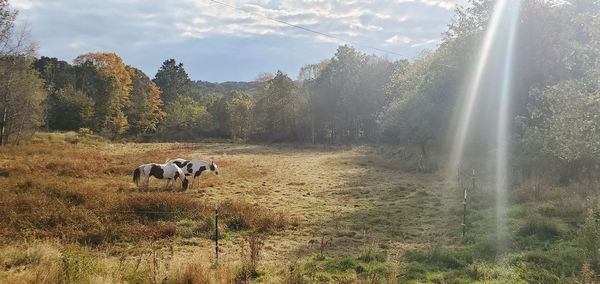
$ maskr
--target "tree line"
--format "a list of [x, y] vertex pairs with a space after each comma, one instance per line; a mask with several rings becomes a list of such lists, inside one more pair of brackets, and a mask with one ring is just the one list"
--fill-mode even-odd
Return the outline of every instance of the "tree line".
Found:
[[[340, 46], [331, 58], [303, 66], [294, 78], [280, 71], [260, 74], [253, 83], [223, 85], [191, 80], [182, 64], [173, 59], [166, 60], [152, 78], [126, 63], [114, 53], [91, 53], [78, 56], [72, 64], [53, 58], [34, 58], [31, 50], [16, 39], [13, 25], [16, 14], [4, 0], [0, 0], [0, 37], [4, 47], [14, 46], [9, 50], [2, 50], [0, 65], [2, 75], [0, 92], [2, 144], [19, 142], [29, 133], [42, 128], [50, 131], [87, 129], [111, 139], [128, 138], [193, 141], [200, 138], [221, 138], [267, 142], [291, 142], [339, 144], [380, 142], [397, 144], [413, 148], [423, 156], [446, 149], [453, 112], [462, 103], [459, 98], [465, 87], [494, 5], [492, 0], [471, 0], [467, 7], [458, 8], [438, 48], [412, 60], [391, 60], [386, 57], [366, 54], [346, 45]], [[600, 16], [600, 3], [592, 0], [574, 0], [569, 3], [537, 0], [523, 0], [521, 9], [515, 51], [514, 86], [511, 119], [511, 142], [516, 152], [533, 157], [551, 158], [570, 163], [600, 160]], [[495, 110], [493, 98], [489, 98], [488, 107], [477, 110], [473, 132], [482, 134], [471, 144], [473, 150], [488, 142], [484, 120]], [[499, 87], [488, 79], [490, 88]]]
[[183, 65], [171, 59], [165, 61], [152, 79], [135, 67], [126, 65], [120, 57], [113, 53], [91, 53], [78, 56], [72, 64], [53, 58], [44, 57], [32, 59], [31, 68], [42, 80], [46, 94], [46, 119], [43, 126], [50, 130], [76, 130], [86, 128], [109, 138], [132, 137], [141, 136], [169, 140], [192, 140], [200, 138], [224, 138], [270, 142], [346, 143], [377, 140], [378, 114], [386, 104], [385, 84], [397, 65], [407, 65], [406, 61], [394, 62], [375, 56], [363, 54], [348, 46], [341, 46], [333, 58], [321, 63], [303, 67], [297, 81], [280, 71], [273, 74], [265, 73], [258, 76], [251, 90], [228, 89], [212, 87], [213, 91], [205, 91], [200, 86], [207, 87], [190, 79]]

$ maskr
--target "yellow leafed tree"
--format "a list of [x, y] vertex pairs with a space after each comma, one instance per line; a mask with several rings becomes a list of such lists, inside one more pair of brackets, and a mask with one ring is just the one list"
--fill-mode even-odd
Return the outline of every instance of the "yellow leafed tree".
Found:
[[132, 88], [132, 80], [124, 62], [119, 56], [114, 53], [89, 53], [78, 56], [73, 63], [80, 66], [91, 65], [103, 76], [102, 85], [94, 86], [100, 90], [96, 99], [96, 107], [102, 109], [96, 111], [96, 126], [100, 131], [109, 132], [106, 134], [115, 135], [124, 133], [128, 128], [127, 119], [123, 116], [124, 110], [132, 104], [129, 95]]

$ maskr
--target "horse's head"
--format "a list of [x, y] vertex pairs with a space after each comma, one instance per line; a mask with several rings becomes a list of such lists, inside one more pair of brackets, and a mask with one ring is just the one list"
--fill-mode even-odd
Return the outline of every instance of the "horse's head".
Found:
[[218, 175], [219, 175], [219, 173], [218, 166], [212, 161], [210, 161], [209, 165], [209, 169], [213, 174]]
[[175, 179], [180, 178], [181, 180], [182, 189], [185, 190], [187, 190], [188, 186], [188, 180], [184, 172], [179, 167], [174, 164], [171, 164], [175, 169], [176, 170]]
[[182, 181], [182, 186], [183, 190], [187, 190], [188, 188], [188, 180], [186, 176], [184, 174]]

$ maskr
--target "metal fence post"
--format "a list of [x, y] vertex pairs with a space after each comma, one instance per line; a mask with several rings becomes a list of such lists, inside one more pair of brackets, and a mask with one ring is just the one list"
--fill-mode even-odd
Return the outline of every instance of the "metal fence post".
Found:
[[218, 205], [216, 205], [215, 208], [215, 245], [216, 261], [216, 265], [218, 265], [219, 257], [219, 245], [218, 241], [219, 237], [218, 226], [218, 218], [219, 214], [218, 209]]

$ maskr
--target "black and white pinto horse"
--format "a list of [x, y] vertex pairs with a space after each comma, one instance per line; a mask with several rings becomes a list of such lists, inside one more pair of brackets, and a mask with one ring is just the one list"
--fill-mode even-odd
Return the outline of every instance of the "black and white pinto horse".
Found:
[[176, 165], [181, 169], [182, 169], [186, 176], [192, 176], [192, 186], [193, 186], [197, 176], [201, 176], [202, 172], [207, 170], [211, 172], [215, 175], [219, 175], [218, 166], [214, 163], [212, 161], [208, 162], [200, 160], [187, 160], [179, 158], [177, 159], [169, 160], [165, 163], [172, 163]]
[[166, 189], [170, 189], [172, 190], [176, 183], [177, 179], [181, 179], [182, 190], [187, 190], [188, 186], [188, 181], [186, 176], [182, 169], [172, 163], [158, 164], [150, 163], [152, 164], [143, 164], [133, 171], [133, 182], [137, 185], [139, 184], [140, 176], [143, 174], [144, 178], [142, 186], [147, 190], [149, 182], [150, 175], [158, 179], [167, 179]]

